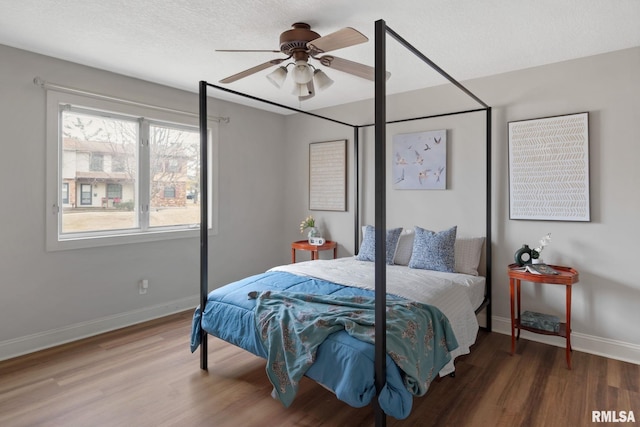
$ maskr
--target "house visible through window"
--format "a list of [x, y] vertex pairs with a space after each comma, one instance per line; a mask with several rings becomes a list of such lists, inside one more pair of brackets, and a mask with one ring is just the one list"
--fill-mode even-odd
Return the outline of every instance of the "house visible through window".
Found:
[[[88, 247], [87, 238], [100, 237], [99, 245], [110, 244], [104, 237], [122, 240], [125, 236], [148, 235], [157, 229], [164, 231], [155, 238], [170, 238], [166, 231], [184, 232], [200, 227], [200, 198], [196, 196], [200, 187], [200, 134], [196, 119], [189, 119], [190, 123], [180, 124], [179, 120], [161, 121], [132, 113], [132, 108], [103, 101], [98, 101], [75, 95], [53, 92], [56, 96], [48, 100], [50, 113], [56, 110], [57, 118], [47, 116], [49, 128], [57, 127], [57, 135], [49, 135], [48, 158], [57, 162], [57, 184], [52, 198], [59, 221], [47, 221], [48, 247], [59, 248], [57, 242], [76, 241], [71, 247]], [[62, 102], [61, 99], [69, 99], [79, 103]], [[123, 113], [114, 113], [120, 107]]]

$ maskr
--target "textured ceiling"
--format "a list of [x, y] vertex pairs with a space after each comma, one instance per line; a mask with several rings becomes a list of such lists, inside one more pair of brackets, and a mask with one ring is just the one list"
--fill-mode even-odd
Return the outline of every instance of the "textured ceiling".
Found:
[[[373, 44], [374, 22], [380, 19], [459, 81], [632, 47], [640, 45], [640, 0], [543, 0], [521, 1], [493, 0], [325, 0], [321, 2], [304, 0], [262, 0], [258, 1], [210, 0], [0, 0], [0, 43], [194, 92], [200, 79], [214, 83], [223, 78], [282, 55], [275, 53], [222, 53], [215, 49], [279, 49], [278, 36], [295, 22], [306, 22], [322, 36], [350, 25], [369, 37], [370, 42], [333, 52], [336, 56], [372, 65], [374, 60]], [[231, 89], [294, 107], [310, 110], [373, 97], [373, 83], [335, 70], [323, 69], [336, 83], [310, 100], [299, 103], [289, 87], [278, 89], [265, 79], [271, 68], [225, 86]], [[441, 84], [444, 80], [387, 38], [388, 71], [392, 74], [387, 87], [388, 94]], [[215, 92], [217, 97], [238, 101], [237, 97]]]

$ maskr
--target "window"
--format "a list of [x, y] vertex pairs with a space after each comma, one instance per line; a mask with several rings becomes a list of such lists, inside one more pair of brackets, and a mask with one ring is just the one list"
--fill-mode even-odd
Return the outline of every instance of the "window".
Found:
[[112, 199], [122, 199], [122, 185], [120, 184], [107, 184], [107, 198]]
[[69, 183], [66, 182], [62, 184], [62, 194], [61, 196], [63, 205], [65, 205], [69, 204], [69, 196], [68, 198], [69, 190]]
[[176, 196], [176, 192], [175, 187], [165, 187], [163, 197], [166, 198], [175, 198]]
[[[47, 221], [47, 248], [51, 250], [66, 249], [182, 237], [195, 237], [199, 235], [200, 217], [200, 204], [194, 196], [200, 186], [200, 134], [196, 118], [147, 108], [48, 90], [47, 104], [47, 160], [51, 173], [48, 177], [47, 197], [53, 209]], [[216, 145], [212, 142], [217, 123], [209, 123], [210, 180], [216, 172]], [[210, 196], [210, 230], [214, 231], [217, 217], [216, 188], [212, 188]]]
[[100, 153], [96, 153], [90, 152], [90, 166], [89, 170], [92, 171], [103, 171], [104, 169], [104, 155]]
[[120, 155], [116, 154], [112, 159], [112, 171], [115, 172], [125, 172], [126, 170], [126, 158], [124, 155]]

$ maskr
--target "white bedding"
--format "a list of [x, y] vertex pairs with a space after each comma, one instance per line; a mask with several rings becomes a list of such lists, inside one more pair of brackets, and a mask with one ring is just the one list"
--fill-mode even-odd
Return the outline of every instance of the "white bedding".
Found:
[[[456, 273], [445, 273], [428, 270], [414, 269], [398, 265], [387, 265], [386, 273], [387, 293], [399, 296], [437, 307], [447, 316], [460, 346], [452, 352], [452, 361], [439, 372], [442, 377], [454, 371], [454, 360], [457, 356], [469, 353], [471, 347], [475, 342], [479, 328], [474, 308], [479, 306], [484, 297], [484, 278]], [[359, 261], [352, 257], [329, 260], [317, 260], [279, 266], [270, 270], [275, 271], [283, 271], [303, 276], [308, 276], [332, 282], [366, 289], [375, 290], [375, 268], [373, 262]]]

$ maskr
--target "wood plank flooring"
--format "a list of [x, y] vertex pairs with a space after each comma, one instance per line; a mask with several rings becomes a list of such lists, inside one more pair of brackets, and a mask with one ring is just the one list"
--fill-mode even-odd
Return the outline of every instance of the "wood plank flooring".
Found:
[[[209, 372], [199, 370], [199, 353], [190, 354], [189, 347], [191, 312], [185, 312], [0, 363], [0, 426], [83, 426], [174, 426], [201, 425], [226, 427], [275, 426], [374, 426], [372, 406], [353, 408], [337, 400], [333, 394], [306, 378], [302, 381], [299, 393], [291, 407], [287, 409], [270, 397], [271, 386], [266, 378], [263, 360], [213, 337], [209, 338]], [[520, 339], [515, 356], [510, 356], [510, 337], [481, 331], [471, 354], [458, 359], [456, 377], [436, 381], [425, 396], [414, 399], [414, 407], [410, 417], [404, 420], [386, 419], [389, 426], [602, 426], [591, 422], [591, 410], [632, 411], [640, 425], [640, 366], [574, 351], [572, 372], [566, 369], [564, 349]]]

